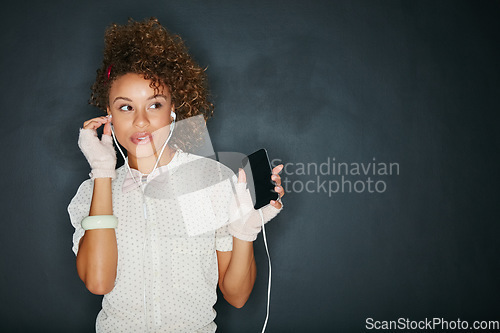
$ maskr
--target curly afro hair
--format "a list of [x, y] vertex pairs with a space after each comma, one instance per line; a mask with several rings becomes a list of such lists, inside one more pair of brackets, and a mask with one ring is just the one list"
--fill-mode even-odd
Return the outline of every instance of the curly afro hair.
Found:
[[[114, 80], [123, 75], [129, 73], [143, 74], [146, 79], [151, 80], [151, 87], [157, 91], [161, 85], [168, 87], [172, 97], [172, 101], [176, 107], [177, 121], [202, 114], [206, 122], [213, 114], [213, 105], [208, 99], [209, 95], [205, 70], [195, 63], [189, 54], [181, 38], [168, 32], [155, 17], [140, 22], [129, 18], [128, 23], [124, 25], [113, 24], [105, 30], [105, 45], [102, 65], [97, 71], [96, 79], [91, 89], [92, 93], [89, 103], [105, 111], [109, 104], [109, 90]], [[177, 142], [187, 147], [187, 142]]]

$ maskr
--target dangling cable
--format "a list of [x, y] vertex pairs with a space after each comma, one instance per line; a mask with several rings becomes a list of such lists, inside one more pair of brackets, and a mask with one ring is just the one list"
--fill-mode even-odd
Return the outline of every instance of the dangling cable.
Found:
[[124, 160], [131, 177], [134, 181], [135, 182], [139, 185], [132, 173], [129, 165], [128, 165], [126, 157], [121, 149], [119, 144], [118, 143], [114, 132], [114, 128], [112, 124], [110, 124], [112, 135], [114, 141], [116, 146], [121, 154]]
[[157, 167], [161, 156], [162, 155], [164, 150], [167, 145], [167, 144], [170, 139], [172, 134], [175, 127], [175, 123], [176, 119], [175, 113], [172, 112], [171, 114], [173, 115], [173, 120], [170, 126], [170, 130], [169, 135], [162, 148], [159, 155], [155, 165], [151, 173], [153, 173]]
[[270, 306], [271, 284], [271, 261], [268, 247], [267, 240], [264, 223], [264, 218], [261, 210], [261, 207], [258, 211], [260, 215], [262, 224], [263, 239], [264, 241], [266, 251], [268, 258], [269, 275], [268, 282], [267, 303], [267, 307], [266, 316], [262, 331], [261, 333], [264, 333], [266, 328], [269, 317], [270, 310]]

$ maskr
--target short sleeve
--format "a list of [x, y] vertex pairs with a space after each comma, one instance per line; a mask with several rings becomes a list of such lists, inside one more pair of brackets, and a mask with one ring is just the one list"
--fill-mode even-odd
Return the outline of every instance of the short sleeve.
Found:
[[81, 239], [85, 232], [81, 226], [81, 222], [84, 218], [88, 216], [92, 197], [93, 187], [93, 183], [91, 180], [87, 180], [80, 185], [76, 194], [72, 199], [67, 209], [69, 214], [71, 223], [75, 229], [73, 236], [73, 245], [72, 249], [76, 256], [78, 252], [79, 243]]
[[225, 252], [232, 251], [233, 239], [232, 235], [230, 234], [228, 230], [228, 226], [226, 225], [216, 230], [215, 236], [216, 238], [216, 250], [218, 251]]

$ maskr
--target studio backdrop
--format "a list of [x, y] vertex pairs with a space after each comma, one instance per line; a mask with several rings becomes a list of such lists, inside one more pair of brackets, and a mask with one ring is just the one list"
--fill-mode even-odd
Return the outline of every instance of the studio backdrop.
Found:
[[[500, 1], [126, 1], [19, 1], [2, 4], [0, 67], [2, 75], [1, 82], [2, 229], [0, 233], [0, 332], [92, 332], [102, 297], [90, 294], [78, 277], [72, 247], [73, 228], [66, 210], [80, 183], [89, 177], [89, 166], [77, 145], [78, 131], [85, 120], [102, 114], [88, 103], [91, 85], [100, 64], [105, 28], [114, 22], [124, 25], [129, 17], [139, 20], [154, 16], [172, 32], [181, 35], [196, 61], [207, 71], [215, 112], [207, 124], [214, 151], [247, 154], [266, 147], [273, 166], [283, 163], [284, 210], [266, 226], [267, 237], [272, 263], [272, 284], [268, 332], [350, 332], [385, 331], [397, 321], [400, 331], [411, 331], [423, 323], [432, 321], [434, 330], [483, 328], [487, 332], [499, 331], [500, 267], [499, 180], [500, 12]], [[232, 308], [219, 293], [216, 322], [220, 332], [260, 332], [266, 315], [268, 265], [261, 235], [254, 244], [259, 276], [252, 294], [243, 309]]]

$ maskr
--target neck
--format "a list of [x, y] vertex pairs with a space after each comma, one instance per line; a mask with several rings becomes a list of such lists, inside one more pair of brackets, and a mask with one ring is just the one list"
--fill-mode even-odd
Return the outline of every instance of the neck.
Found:
[[[144, 174], [150, 174], [153, 170], [158, 158], [159, 152], [155, 152], [155, 154], [147, 157], [143, 157], [139, 158], [130, 154], [129, 154], [128, 158], [128, 162], [130, 167], [139, 171]], [[157, 167], [163, 166], [169, 163], [172, 159], [175, 153], [175, 150], [171, 148], [167, 145], [165, 148], [159, 161]]]

